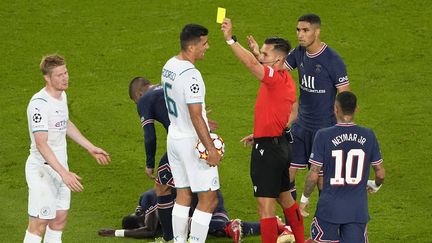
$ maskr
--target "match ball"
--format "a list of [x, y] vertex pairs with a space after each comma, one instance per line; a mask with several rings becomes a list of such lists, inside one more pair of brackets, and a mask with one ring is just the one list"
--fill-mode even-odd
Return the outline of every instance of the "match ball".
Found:
[[[224, 155], [224, 146], [225, 146], [224, 142], [222, 138], [216, 134], [212, 133], [210, 133], [210, 136], [213, 141], [213, 143], [219, 154], [222, 156]], [[207, 160], [208, 156], [208, 152], [205, 147], [199, 139], [195, 147], [195, 149], [199, 158], [203, 160]]]
[[295, 243], [295, 239], [294, 235], [291, 230], [287, 229], [285, 229], [279, 236], [277, 239], [277, 243]]

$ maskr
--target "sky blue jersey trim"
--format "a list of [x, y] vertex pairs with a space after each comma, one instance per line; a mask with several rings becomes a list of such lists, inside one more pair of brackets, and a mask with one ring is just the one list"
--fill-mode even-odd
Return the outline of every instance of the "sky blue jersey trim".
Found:
[[192, 102], [190, 103], [185, 103], [188, 104], [203, 104], [205, 102]]
[[179, 74], [179, 76], [183, 74], [185, 72], [192, 69], [196, 69], [194, 67], [193, 68], [189, 68], [183, 71]]
[[31, 101], [38, 100], [42, 100], [48, 103], [48, 101], [42, 98], [34, 98], [36, 99], [32, 99]]
[[32, 133], [39, 132], [48, 132], [48, 130], [36, 130], [32, 131]]

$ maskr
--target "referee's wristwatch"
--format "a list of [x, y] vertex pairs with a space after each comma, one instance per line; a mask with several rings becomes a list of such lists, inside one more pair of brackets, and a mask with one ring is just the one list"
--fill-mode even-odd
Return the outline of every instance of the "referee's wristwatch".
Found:
[[233, 35], [230, 40], [226, 41], [228, 45], [231, 45], [235, 43], [236, 41], [237, 43], [237, 37], [234, 35]]

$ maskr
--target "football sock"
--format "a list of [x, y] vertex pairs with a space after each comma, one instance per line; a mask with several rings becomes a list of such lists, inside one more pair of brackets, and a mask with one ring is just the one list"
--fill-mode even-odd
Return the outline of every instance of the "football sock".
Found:
[[188, 232], [188, 228], [189, 212], [190, 207], [186, 206], [178, 205], [180, 204], [175, 203], [173, 208], [172, 211], [172, 222], [173, 236], [174, 242], [185, 243], [187, 239]]
[[304, 231], [303, 218], [300, 212], [297, 202], [295, 202], [290, 208], [286, 208], [283, 210], [285, 216], [288, 220], [290, 226], [295, 237], [295, 242], [298, 243], [304, 243]]
[[158, 212], [160, 221], [162, 228], [163, 233], [163, 237], [165, 241], [168, 241], [173, 239], [172, 221], [172, 212], [174, 204], [174, 197], [171, 193], [170, 195], [161, 196], [157, 197], [158, 207]]
[[278, 235], [277, 217], [273, 217], [271, 218], [264, 218], [260, 219], [260, 223], [261, 233], [262, 243], [274, 243], [277, 241]]
[[49, 225], [48, 227], [47, 225], [46, 229], [43, 243], [60, 243], [62, 242], [61, 238], [62, 234], [62, 231], [58, 231], [50, 229]]
[[212, 214], [195, 209], [195, 210], [192, 217], [191, 226], [191, 230], [189, 239], [190, 243], [204, 243], [206, 240], [207, 234], [209, 229], [209, 225], [212, 217]]
[[42, 239], [42, 237], [35, 234], [31, 233], [27, 230], [26, 231], [25, 237], [23, 243], [40, 243]]
[[256, 222], [246, 222], [242, 221], [242, 232], [244, 236], [251, 235], [256, 235], [260, 234], [260, 223]]
[[226, 227], [230, 225], [230, 221], [227, 220], [227, 218], [224, 218], [216, 216], [213, 215], [209, 225], [209, 229], [208, 234], [213, 235], [219, 237], [228, 235], [226, 232]]

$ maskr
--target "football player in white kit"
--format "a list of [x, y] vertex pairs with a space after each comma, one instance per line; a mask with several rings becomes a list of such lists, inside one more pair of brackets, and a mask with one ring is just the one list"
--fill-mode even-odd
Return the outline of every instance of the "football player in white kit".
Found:
[[[188, 226], [189, 210], [191, 203], [192, 192], [198, 193], [199, 202], [192, 217], [189, 242], [205, 242], [212, 214], [218, 203], [216, 190], [220, 187], [217, 167], [222, 157], [215, 148], [209, 133], [209, 128], [205, 108], [205, 86], [200, 72], [195, 68], [194, 63], [203, 58], [206, 51], [209, 47], [208, 40], [208, 31], [205, 27], [194, 24], [188, 24], [183, 29], [180, 35], [181, 52], [177, 55], [168, 60], [162, 71], [162, 81], [170, 122], [167, 141], [167, 149], [175, 186], [177, 190], [176, 202], [172, 212], [172, 218], [174, 241], [183, 243], [188, 240]], [[199, 160], [194, 148], [199, 138], [209, 152], [208, 160]]]
[[27, 108], [27, 114], [29, 130], [31, 140], [30, 153], [25, 166], [26, 179], [29, 189], [28, 206], [29, 222], [23, 243], [40, 243], [44, 234], [44, 243], [60, 243], [62, 232], [65, 226], [69, 208], [71, 191], [78, 192], [84, 190], [79, 176], [68, 169], [66, 135], [84, 148], [96, 159], [98, 163], [104, 165], [110, 162], [109, 154], [102, 149], [95, 146], [81, 134], [77, 127], [69, 120], [66, 93], [64, 92], [68, 87], [69, 77], [64, 58], [58, 55], [49, 55], [42, 58], [40, 68], [47, 85], [32, 97]]

